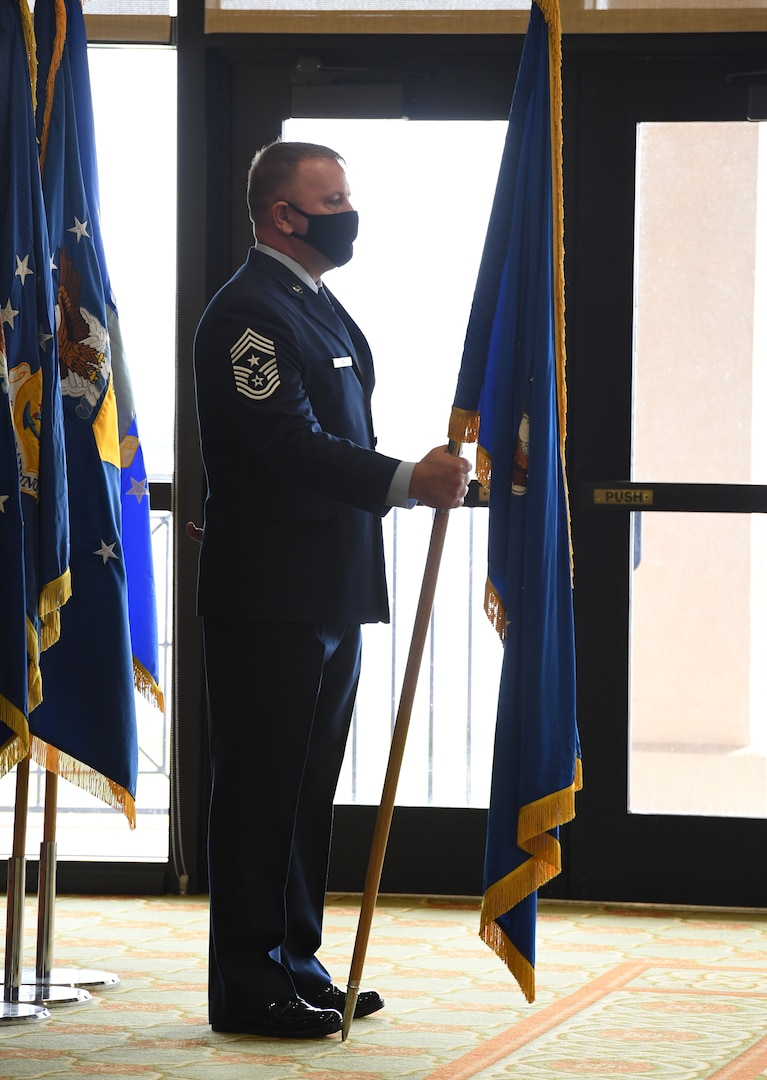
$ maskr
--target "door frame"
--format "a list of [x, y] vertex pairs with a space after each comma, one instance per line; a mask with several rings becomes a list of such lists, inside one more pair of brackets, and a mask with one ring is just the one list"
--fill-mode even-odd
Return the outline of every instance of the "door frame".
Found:
[[[402, 88], [412, 117], [505, 118], [508, 114], [523, 36], [242, 35], [205, 37], [200, 23], [185, 22], [179, 14], [179, 100], [185, 102], [179, 120], [179, 352], [177, 414], [176, 544], [176, 706], [179, 711], [177, 829], [183, 841], [188, 890], [204, 891], [207, 799], [207, 742], [199, 624], [195, 615], [196, 555], [184, 534], [183, 522], [200, 517], [204, 487], [197, 440], [191, 353], [194, 330], [207, 300], [240, 263], [252, 237], [242, 209], [246, 168], [255, 149], [278, 136], [296, 81], [296, 60], [311, 55], [353, 87], [343, 69], [368, 69], [374, 82]], [[766, 34], [724, 35], [605, 35], [566, 37], [563, 43], [566, 285], [569, 413], [568, 462], [570, 488], [602, 476], [629, 477], [630, 447], [634, 161], [635, 119], [741, 118], [749, 87], [728, 75], [762, 67]], [[584, 756], [585, 789], [578, 795], [576, 819], [562, 830], [563, 871], [541, 894], [561, 898], [752, 906], [754, 889], [719, 872], [699, 888], [686, 873], [695, 859], [687, 840], [690, 820], [632, 818], [626, 812], [628, 669], [629, 517], [599, 518], [572, 498], [579, 719]], [[486, 811], [397, 807], [382, 882], [385, 891], [479, 895]], [[343, 806], [337, 809], [330, 887], [344, 892], [362, 889], [375, 807]], [[691, 823], [699, 850], [737, 850], [739, 864], [766, 839], [765, 822], [738, 823], [743, 836], [727, 822], [707, 821], [705, 845], [698, 824]]]

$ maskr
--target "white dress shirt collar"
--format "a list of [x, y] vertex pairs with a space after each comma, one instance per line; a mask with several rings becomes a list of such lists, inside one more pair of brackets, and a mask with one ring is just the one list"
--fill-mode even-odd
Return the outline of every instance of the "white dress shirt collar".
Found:
[[318, 285], [304, 267], [289, 256], [270, 247], [260, 242], [256, 241], [257, 250], [273, 258], [282, 263], [288, 268], [316, 293], [318, 293]]

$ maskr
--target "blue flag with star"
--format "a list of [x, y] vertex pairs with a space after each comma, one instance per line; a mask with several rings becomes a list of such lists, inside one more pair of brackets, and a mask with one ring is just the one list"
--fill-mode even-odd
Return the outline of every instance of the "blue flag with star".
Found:
[[97, 258], [105, 305], [112, 374], [117, 408], [121, 471], [122, 542], [128, 590], [128, 605], [135, 686], [144, 697], [163, 709], [164, 699], [159, 678], [157, 615], [151, 535], [149, 484], [141, 444], [128, 363], [124, 347], [119, 318], [108, 270], [100, 224], [100, 202], [95, 133], [87, 57], [87, 42], [80, 4], [67, 2], [67, 44], [72, 75], [78, 148], [84, 187], [91, 216], [89, 230]]
[[565, 416], [563, 230], [561, 148], [561, 38], [558, 0], [534, 0], [511, 107], [507, 135], [468, 327], [450, 426], [452, 440], [477, 442], [477, 475], [489, 488], [489, 529], [486, 610], [504, 642], [485, 856], [480, 936], [505, 961], [529, 1001], [535, 997], [535, 931], [538, 888], [561, 871], [559, 826], [575, 815], [575, 793], [581, 786], [581, 756], [576, 720], [574, 631], [569, 520], [564, 467]]
[[12, 766], [29, 750], [29, 714], [41, 701], [43, 690], [40, 667], [41, 653], [55, 644], [59, 636], [59, 611], [70, 595], [67, 492], [62, 406], [58, 369], [48, 236], [37, 150], [29, 56], [34, 49], [31, 17], [25, 0], [0, 0], [0, 313], [0, 613], [0, 774]]
[[108, 316], [100, 259], [97, 204], [90, 202], [95, 189], [86, 175], [92, 163], [81, 155], [83, 131], [93, 126], [84, 24], [78, 1], [36, 0], [34, 19], [38, 60], [37, 126], [41, 169], [52, 256], [69, 493], [72, 599], [61, 612], [61, 641], [43, 657], [44, 700], [30, 719], [33, 755], [42, 765], [124, 812], [134, 825], [138, 754], [126, 563], [122, 532], [120, 440]]

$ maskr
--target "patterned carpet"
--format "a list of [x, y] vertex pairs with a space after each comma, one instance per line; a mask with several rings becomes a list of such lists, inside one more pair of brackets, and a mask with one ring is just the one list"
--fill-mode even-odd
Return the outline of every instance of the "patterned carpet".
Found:
[[[278, 1041], [212, 1033], [206, 1022], [207, 899], [60, 897], [56, 907], [55, 965], [102, 970], [120, 975], [119, 986], [94, 993], [90, 1003], [68, 1007], [52, 1006], [50, 1020], [31, 1024], [0, 1023], [0, 1080], [99, 1077], [153, 1080], [481, 1080], [580, 1078], [592, 1080], [751, 1080], [767, 1076], [767, 913], [725, 913], [541, 903], [538, 924], [537, 1001], [528, 1006], [503, 966], [478, 939], [478, 903], [468, 900], [381, 898], [374, 920], [363, 981], [386, 995], [386, 1010], [354, 1024], [346, 1043], [338, 1036], [304, 1042]], [[332, 897], [327, 913], [324, 958], [340, 985], [345, 985], [360, 907], [357, 897]], [[33, 966], [36, 908], [31, 897], [26, 910], [26, 962]]]

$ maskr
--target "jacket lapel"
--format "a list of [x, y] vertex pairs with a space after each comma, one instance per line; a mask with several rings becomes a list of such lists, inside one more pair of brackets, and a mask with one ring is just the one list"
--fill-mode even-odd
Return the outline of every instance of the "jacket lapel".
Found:
[[327, 332], [337, 338], [340, 350], [346, 350], [352, 358], [354, 370], [366, 391], [372, 392], [374, 380], [373, 375], [372, 354], [362, 332], [335, 297], [325, 287], [330, 303], [316, 293], [308, 286], [286, 265], [255, 248], [250, 251], [248, 261], [252, 266], [269, 273], [286, 286], [303, 305], [307, 316], [320, 323]]

